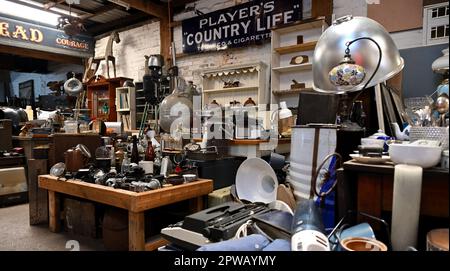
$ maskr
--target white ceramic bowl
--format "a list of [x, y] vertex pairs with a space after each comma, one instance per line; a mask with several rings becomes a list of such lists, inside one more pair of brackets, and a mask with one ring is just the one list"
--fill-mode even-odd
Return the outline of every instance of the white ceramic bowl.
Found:
[[389, 154], [392, 161], [396, 164], [403, 164], [421, 166], [419, 167], [427, 168], [435, 166], [440, 162], [442, 149], [441, 147], [426, 145], [399, 144], [398, 144], [389, 144]]

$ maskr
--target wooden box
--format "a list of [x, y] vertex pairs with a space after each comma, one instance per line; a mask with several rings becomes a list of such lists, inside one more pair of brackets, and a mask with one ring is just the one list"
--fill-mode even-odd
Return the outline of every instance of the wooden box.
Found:
[[64, 210], [64, 230], [71, 234], [97, 238], [97, 230], [96, 217], [95, 206], [92, 202], [81, 201], [69, 198], [65, 198], [63, 202]]
[[70, 148], [74, 147], [78, 144], [83, 144], [88, 148], [91, 153], [91, 159], [95, 159], [95, 151], [101, 144], [101, 139], [100, 135], [96, 134], [66, 134], [63, 133], [59, 134], [55, 134], [50, 137], [51, 139], [49, 154], [49, 167], [53, 166], [56, 163], [65, 161], [64, 152]]

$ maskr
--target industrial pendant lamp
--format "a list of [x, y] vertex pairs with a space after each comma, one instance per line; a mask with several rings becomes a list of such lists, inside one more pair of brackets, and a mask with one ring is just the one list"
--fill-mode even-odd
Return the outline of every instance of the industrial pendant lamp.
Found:
[[366, 88], [374, 86], [391, 78], [403, 69], [404, 63], [395, 44], [387, 31], [378, 22], [366, 17], [355, 17], [348, 15], [334, 21], [332, 25], [322, 34], [316, 46], [313, 57], [313, 89], [319, 92], [338, 94], [362, 90]]

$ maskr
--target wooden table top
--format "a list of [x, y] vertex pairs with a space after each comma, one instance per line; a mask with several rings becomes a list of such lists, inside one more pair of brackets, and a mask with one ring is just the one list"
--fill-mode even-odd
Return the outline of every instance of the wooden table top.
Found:
[[[351, 161], [344, 162], [343, 165], [344, 170], [349, 170], [363, 172], [374, 173], [389, 174], [393, 174], [394, 172], [394, 163], [390, 162], [383, 164], [368, 164], [356, 162], [355, 160], [349, 160]], [[424, 169], [424, 173], [429, 174], [447, 174], [448, 176], [449, 170], [440, 168], [441, 167], [434, 167], [432, 168]]]
[[194, 182], [174, 186], [145, 192], [135, 192], [122, 189], [116, 189], [111, 187], [89, 183], [78, 180], [67, 180], [63, 178], [59, 178], [49, 175], [39, 175], [39, 187], [45, 189], [86, 199], [124, 209], [134, 212], [141, 212], [150, 209], [193, 198], [206, 195], [213, 191], [213, 181], [208, 179], [200, 179]]
[[[231, 145], [258, 145], [262, 143], [267, 143], [271, 142], [269, 140], [253, 139], [234, 139], [230, 140], [230, 142]], [[282, 139], [278, 139], [278, 144], [290, 144], [291, 142], [291, 138], [280, 138]], [[194, 141], [199, 142], [203, 141], [201, 140], [203, 139], [194, 139]]]

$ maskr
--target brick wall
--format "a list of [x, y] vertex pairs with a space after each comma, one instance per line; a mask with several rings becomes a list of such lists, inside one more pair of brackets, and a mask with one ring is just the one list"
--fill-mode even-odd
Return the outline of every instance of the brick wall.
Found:
[[[119, 44], [115, 43], [113, 45], [113, 54], [116, 59], [116, 73], [118, 77], [121, 76], [131, 78], [137, 81], [141, 81], [144, 74], [144, 66], [145, 60], [144, 55], [156, 54], [160, 54], [160, 37], [159, 22], [152, 22], [136, 28], [119, 32], [120, 40], [121, 40]], [[109, 37], [105, 37], [96, 41], [95, 50], [95, 56], [99, 56], [104, 55], [107, 42]], [[97, 73], [106, 76], [106, 65], [103, 60]], [[113, 77], [113, 72], [112, 65], [110, 65], [110, 76]]]
[[[122, 76], [141, 81], [144, 71], [144, 55], [149, 54], [158, 54], [160, 50], [159, 22], [154, 22], [136, 28], [120, 32], [121, 43], [113, 45], [114, 56], [116, 56], [117, 76]], [[269, 65], [270, 63], [270, 42], [260, 46], [250, 46], [245, 48], [216, 52], [206, 53], [184, 57], [177, 60], [177, 64], [180, 69], [180, 75], [187, 80], [193, 80], [195, 84], [200, 85], [201, 79], [199, 75], [201, 70], [224, 65], [257, 62], [261, 61]], [[365, 16], [367, 12], [366, 0], [334, 0], [334, 12], [337, 17], [349, 14], [357, 16]], [[226, 8], [240, 3], [247, 2], [247, 0], [200, 0], [194, 3], [196, 8], [204, 13]], [[181, 53], [182, 43], [181, 27], [174, 28], [174, 39], [177, 53]], [[106, 44], [108, 37], [97, 40], [95, 51], [96, 56], [104, 54]], [[179, 21], [196, 16], [193, 11], [174, 15], [174, 21]], [[313, 0], [304, 0], [303, 3], [305, 11], [303, 15], [304, 19], [310, 17], [309, 11]], [[103, 61], [97, 74], [107, 75], [104, 62]], [[267, 75], [267, 80], [269, 80], [269, 71]]]

